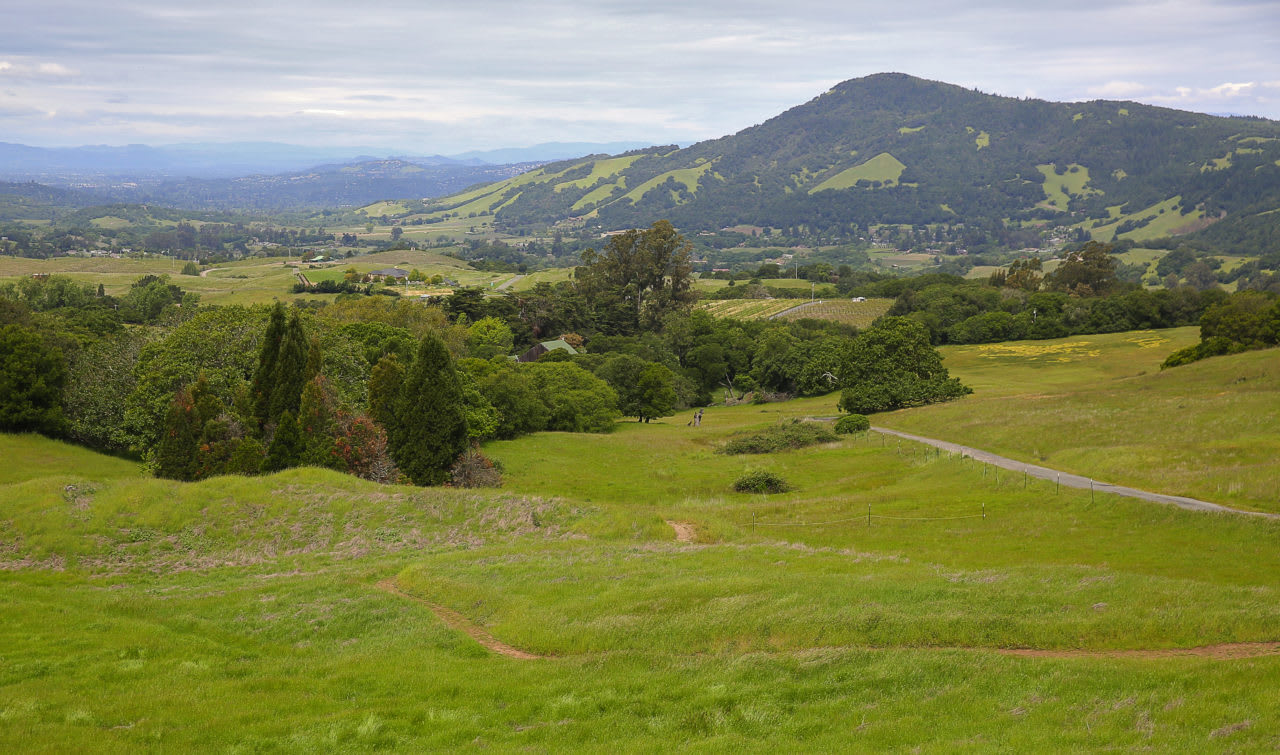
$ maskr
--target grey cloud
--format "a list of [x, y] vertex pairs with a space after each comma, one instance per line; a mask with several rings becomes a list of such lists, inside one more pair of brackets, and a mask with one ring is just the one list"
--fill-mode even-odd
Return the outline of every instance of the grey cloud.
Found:
[[[734, 132], [811, 98], [839, 80], [892, 69], [1003, 94], [1065, 100], [1120, 97], [1206, 109], [1222, 100], [1213, 91], [1225, 82], [1275, 82], [1280, 58], [1270, 37], [1280, 25], [1280, 11], [1273, 3], [1217, 0], [1091, 0], [1046, 8], [1016, 0], [910, 0], [889, 5], [799, 0], [780, 5], [772, 0], [553, 0], [537, 3], [496, 0], [422, 2], [374, 0], [356, 10], [345, 0], [223, 1], [215, 5], [137, 0], [105, 5], [87, 0], [49, 0], [4, 11], [12, 20], [5, 53], [23, 64], [57, 62], [78, 76], [0, 77], [34, 108], [59, 116], [8, 139], [137, 141], [161, 131], [212, 138], [318, 142], [341, 139], [446, 152], [541, 141], [630, 139], [685, 142]], [[1260, 84], [1231, 98], [1232, 109], [1280, 118], [1280, 107]]]

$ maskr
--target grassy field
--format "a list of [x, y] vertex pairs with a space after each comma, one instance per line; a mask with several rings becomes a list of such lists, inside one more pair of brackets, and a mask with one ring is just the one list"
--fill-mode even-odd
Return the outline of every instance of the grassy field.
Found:
[[[832, 415], [835, 395], [783, 403], [709, 408], [696, 429], [686, 413], [650, 423], [621, 422], [611, 435], [547, 433], [485, 446], [506, 470], [503, 490], [475, 491], [380, 486], [318, 469], [183, 484], [141, 477], [135, 465], [30, 436], [0, 436], [0, 454], [14, 462], [0, 489], [0, 751], [345, 751], [479, 748], [553, 750], [937, 751], [1155, 749], [1265, 750], [1280, 739], [1280, 522], [1207, 514], [994, 475], [970, 462], [878, 436], [846, 436], [838, 442], [764, 456], [738, 457], [714, 452], [732, 434], [792, 419]], [[1009, 345], [1001, 352], [950, 348], [947, 364], [976, 387], [969, 410], [1034, 404], [1030, 390], [1067, 395], [1100, 388], [1147, 400], [1144, 379], [1174, 376], [1196, 400], [1187, 416], [1235, 415], [1266, 365], [1232, 367], [1247, 378], [1206, 392], [1202, 379], [1153, 371], [1165, 353], [1195, 338], [1184, 330]], [[503, 658], [444, 624], [428, 605], [376, 588], [390, 577], [402, 593], [436, 605], [541, 660]], [[749, 468], [769, 468], [796, 486], [790, 493], [760, 496], [732, 492], [732, 480]], [[1165, 417], [1134, 416], [1157, 444]], [[678, 542], [666, 520], [688, 523], [695, 542]], [[929, 415], [918, 410], [876, 418], [887, 423]], [[1191, 651], [1220, 643], [1263, 643]]]
[[1067, 171], [1061, 175], [1057, 174], [1055, 166], [1050, 164], [1036, 166], [1044, 177], [1043, 189], [1046, 196], [1046, 204], [1065, 212], [1072, 197], [1101, 193], [1094, 189], [1087, 188], [1090, 181], [1088, 167], [1076, 164], [1069, 165]]
[[1027, 461], [1150, 490], [1191, 496], [1244, 508], [1280, 512], [1280, 352], [1267, 350], [1208, 360], [1160, 372], [1159, 364], [1169, 352], [1197, 341], [1197, 328], [1083, 337], [1047, 341], [944, 348], [948, 369], [975, 389], [975, 394], [953, 403], [881, 415], [875, 420], [885, 426], [982, 448]]
[[847, 169], [830, 177], [811, 189], [810, 194], [829, 189], [837, 190], [851, 188], [860, 180], [875, 181], [890, 184], [897, 182], [906, 166], [890, 153], [881, 153], [858, 165]]

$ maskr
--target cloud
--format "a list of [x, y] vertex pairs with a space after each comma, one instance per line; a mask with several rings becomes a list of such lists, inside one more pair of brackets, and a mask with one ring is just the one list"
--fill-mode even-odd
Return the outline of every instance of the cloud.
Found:
[[52, 62], [29, 63], [0, 60], [0, 76], [23, 77], [69, 77], [77, 75], [77, 71], [61, 64]]
[[1149, 88], [1141, 83], [1132, 81], [1110, 81], [1103, 85], [1090, 87], [1086, 90], [1090, 96], [1106, 99], [1133, 97], [1148, 92]]
[[1231, 0], [1092, 0], [1052, 5], [1013, 0], [900, 0], [893, 4], [833, 3], [828, 0], [660, 0], [545, 0], [534, 4], [505, 0], [369, 0], [354, 13], [348, 0], [226, 0], [204, 5], [168, 0], [43, 0], [6, 9], [5, 57], [0, 60], [0, 81], [40, 112], [58, 111], [58, 117], [24, 131], [6, 126], [6, 141], [128, 144], [163, 129], [210, 138], [324, 143], [336, 139], [448, 153], [548, 140], [688, 142], [733, 133], [814, 97], [840, 81], [877, 72], [899, 71], [1004, 95], [1033, 95], [1053, 100], [1126, 99], [1203, 109], [1229, 99], [1233, 110], [1280, 118], [1275, 89], [1280, 52], [1272, 37], [1280, 24], [1280, 3]]

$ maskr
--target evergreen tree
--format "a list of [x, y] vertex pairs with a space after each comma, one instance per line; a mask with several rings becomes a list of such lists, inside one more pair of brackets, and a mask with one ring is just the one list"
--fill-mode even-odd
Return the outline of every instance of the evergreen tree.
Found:
[[302, 436], [303, 448], [301, 462], [306, 465], [330, 467], [335, 466], [333, 453], [334, 409], [335, 400], [331, 388], [323, 376], [317, 375], [306, 384], [302, 393], [298, 418], [299, 429]]
[[307, 358], [309, 347], [301, 322], [300, 316], [296, 311], [290, 318], [280, 343], [280, 347], [274, 366], [274, 380], [271, 390], [269, 420], [277, 418], [287, 411], [296, 416], [303, 388], [306, 382]]
[[277, 303], [272, 311], [266, 332], [260, 350], [258, 367], [253, 379], [252, 394], [254, 413], [259, 425], [264, 426], [269, 421], [276, 367], [281, 343], [285, 330], [285, 312], [283, 304]]
[[394, 406], [395, 419], [389, 433], [391, 454], [397, 465], [416, 485], [433, 485], [445, 482], [450, 468], [466, 448], [468, 437], [460, 382], [451, 358], [443, 342], [434, 334], [428, 334], [421, 342], [415, 361], [405, 377]]
[[167, 413], [156, 456], [156, 477], [188, 481], [196, 479], [198, 472], [198, 444], [201, 431], [198, 412], [189, 390], [184, 388], [176, 393]]
[[382, 357], [372, 369], [368, 385], [368, 415], [385, 429], [389, 435], [395, 422], [395, 403], [398, 397], [404, 377], [404, 368], [395, 354], [391, 353]]
[[304, 383], [311, 380], [321, 373], [322, 369], [322, 354], [319, 339], [313, 336], [309, 342], [306, 364], [304, 372]]
[[273, 472], [298, 465], [304, 449], [303, 441], [299, 427], [292, 412], [287, 410], [281, 414], [272, 440], [262, 465], [262, 471], [267, 472]]

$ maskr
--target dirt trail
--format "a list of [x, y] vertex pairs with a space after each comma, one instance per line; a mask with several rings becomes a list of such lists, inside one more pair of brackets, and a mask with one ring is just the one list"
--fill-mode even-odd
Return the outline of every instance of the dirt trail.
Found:
[[1128, 658], [1155, 659], [1185, 657], [1199, 657], [1220, 660], [1225, 660], [1280, 655], [1280, 642], [1252, 642], [1248, 643], [1230, 643], [1188, 648], [1114, 650], [1051, 650], [1029, 649], [1002, 649], [998, 651], [1003, 655], [1040, 658]]
[[[1280, 655], [1280, 641], [1228, 643], [1188, 648], [1106, 650], [1064, 650], [955, 647], [916, 648], [910, 647], [871, 647], [848, 646], [813, 648], [798, 648], [771, 654], [807, 653], [816, 650], [855, 651], [931, 650], [944, 651], [996, 652], [1002, 655], [1016, 657], [1064, 659], [1113, 658], [1160, 659], [1195, 657], [1216, 660], [1232, 660]], [[377, 588], [395, 596], [413, 601], [428, 608], [445, 624], [452, 629], [465, 633], [482, 646], [497, 654], [520, 660], [535, 660], [547, 658], [505, 644], [457, 612], [405, 592], [397, 587], [394, 578], [387, 578], [375, 584]], [[668, 524], [676, 531], [678, 541], [692, 543], [693, 533], [692, 525], [668, 520]]]
[[396, 585], [393, 577], [377, 582], [376, 587], [393, 595], [413, 601], [427, 607], [444, 623], [452, 629], [465, 633], [481, 645], [493, 652], [511, 658], [523, 660], [536, 660], [544, 657], [515, 648], [498, 640], [482, 628], [476, 625], [460, 614], [443, 606], [431, 602], [405, 592]]
[[1273, 519], [1280, 518], [1277, 514], [1242, 510], [1188, 497], [1162, 494], [1103, 482], [1087, 477], [1019, 461], [994, 454], [990, 452], [949, 442], [879, 427], [872, 427], [871, 431], [929, 445], [953, 453], [958, 453], [980, 462], [1017, 472], [1024, 472], [1031, 477], [1058, 482], [1064, 486], [1081, 489], [1087, 489], [1177, 506], [1188, 510], [1245, 515]]
[[675, 532], [676, 538], [678, 542], [694, 544], [695, 531], [692, 524], [684, 522], [678, 522], [671, 520], [666, 520], [666, 523], [672, 527]]

